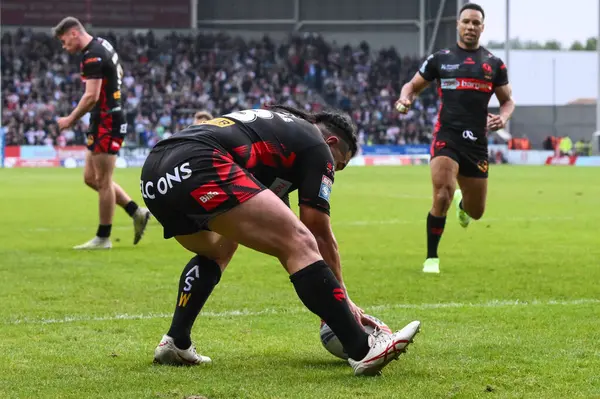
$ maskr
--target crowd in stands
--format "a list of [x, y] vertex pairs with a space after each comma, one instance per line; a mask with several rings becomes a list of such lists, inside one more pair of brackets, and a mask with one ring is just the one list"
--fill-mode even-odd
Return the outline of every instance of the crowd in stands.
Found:
[[[149, 146], [190, 124], [196, 111], [205, 110], [215, 115], [278, 103], [314, 110], [327, 106], [342, 108], [352, 115], [359, 129], [361, 144], [412, 144], [429, 142], [438, 107], [437, 98], [433, 88], [425, 92], [407, 115], [400, 115], [392, 108], [403, 82], [408, 80], [419, 66], [420, 59], [399, 56], [393, 48], [375, 52], [365, 43], [355, 48], [325, 42], [320, 35], [306, 34], [277, 43], [266, 37], [260, 40], [246, 40], [225, 34], [171, 35], [159, 39], [152, 32], [142, 35], [98, 34], [112, 43], [117, 50], [124, 70], [122, 96], [128, 122], [127, 144]], [[60, 42], [47, 33], [20, 30], [2, 35], [2, 120], [7, 145], [47, 144], [58, 145], [84, 144], [88, 121], [85, 117], [71, 129], [59, 133], [56, 123], [57, 117], [69, 115], [85, 91], [79, 73], [80, 55], [70, 55], [61, 49]]]

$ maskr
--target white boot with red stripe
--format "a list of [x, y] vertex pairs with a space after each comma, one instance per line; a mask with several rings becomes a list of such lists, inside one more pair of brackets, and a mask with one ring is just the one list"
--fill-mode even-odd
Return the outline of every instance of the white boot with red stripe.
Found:
[[368, 337], [370, 349], [366, 356], [361, 360], [357, 361], [352, 359], [347, 360], [352, 367], [356, 376], [361, 375], [371, 376], [378, 375], [385, 366], [393, 360], [396, 360], [402, 353], [406, 352], [408, 345], [413, 342], [415, 335], [419, 332], [420, 326], [420, 321], [413, 321], [406, 326], [401, 330], [391, 334], [384, 332], [378, 328], [374, 333]]

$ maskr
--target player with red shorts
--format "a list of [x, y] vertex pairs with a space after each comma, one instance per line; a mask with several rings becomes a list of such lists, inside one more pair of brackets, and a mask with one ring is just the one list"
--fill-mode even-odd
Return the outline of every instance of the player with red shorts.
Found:
[[[478, 4], [469, 3], [462, 7], [457, 24], [459, 39], [457, 45], [437, 52], [429, 56], [409, 83], [403, 86], [396, 108], [401, 112], [407, 112], [414, 98], [433, 81], [437, 81], [441, 102], [431, 150], [431, 160], [430, 164], [433, 190], [433, 205], [427, 217], [427, 256], [423, 266], [423, 272], [439, 273], [438, 247], [446, 222], [446, 215], [451, 204], [455, 202], [460, 225], [466, 228], [472, 219], [479, 220], [482, 216], [486, 205], [488, 166], [488, 148], [487, 131], [502, 129], [511, 116], [515, 107], [505, 65], [501, 60], [479, 45], [480, 36], [484, 29], [484, 11]], [[494, 93], [500, 102], [500, 115], [488, 114], [488, 103]], [[456, 190], [457, 181], [460, 189]]]
[[99, 193], [99, 213], [100, 223], [95, 237], [84, 244], [75, 247], [75, 249], [108, 249], [112, 247], [110, 236], [115, 204], [121, 205], [133, 219], [134, 227], [134, 245], [138, 243], [144, 232], [151, 213], [145, 208], [140, 208], [112, 178], [117, 155], [127, 132], [127, 125], [122, 108], [120, 87], [123, 74], [118, 55], [112, 45], [104, 39], [92, 36], [86, 32], [82, 25], [76, 18], [66, 17], [53, 29], [53, 33], [61, 42], [64, 49], [70, 53], [82, 53], [81, 76], [86, 84], [86, 90], [79, 103], [70, 115], [57, 119], [58, 127], [62, 130], [70, 127], [90, 111], [90, 125], [87, 137], [87, 147], [89, 151], [85, 158], [84, 179], [85, 183]]
[[[362, 311], [349, 299], [342, 278], [340, 257], [330, 222], [330, 200], [335, 172], [343, 169], [358, 150], [355, 127], [348, 116], [338, 112], [308, 113], [280, 105], [269, 110], [246, 110], [232, 113], [191, 126], [155, 145], [142, 168], [141, 191], [147, 206], [163, 227], [165, 239], [173, 237], [185, 248], [195, 254], [181, 274], [176, 305], [170, 329], [155, 350], [155, 362], [163, 364], [198, 364], [210, 362], [210, 358], [196, 354], [190, 335], [193, 323], [233, 256], [239, 244], [278, 258], [288, 273], [298, 295], [304, 305], [330, 326], [350, 356], [349, 362], [356, 375], [373, 375], [402, 353], [418, 331], [420, 323], [416, 320], [394, 334], [378, 330], [372, 335], [367, 334], [360, 323], [369, 322]], [[285, 203], [288, 194], [297, 189], [299, 199], [299, 219]]]

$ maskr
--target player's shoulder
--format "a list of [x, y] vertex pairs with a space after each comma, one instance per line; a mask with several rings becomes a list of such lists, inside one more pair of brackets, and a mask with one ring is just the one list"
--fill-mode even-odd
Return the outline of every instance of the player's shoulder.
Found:
[[502, 60], [499, 56], [496, 56], [493, 52], [486, 48], [482, 46], [481, 45], [480, 49], [484, 56], [486, 58], [490, 61], [502, 65], [504, 64]]

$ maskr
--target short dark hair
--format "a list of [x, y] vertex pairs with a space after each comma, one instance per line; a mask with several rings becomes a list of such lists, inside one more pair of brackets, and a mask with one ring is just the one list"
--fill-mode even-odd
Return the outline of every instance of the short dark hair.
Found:
[[68, 16], [59, 22], [56, 26], [52, 28], [52, 33], [54, 37], [58, 38], [63, 35], [72, 28], [76, 28], [80, 31], [84, 30], [83, 26], [80, 21], [76, 17]]
[[461, 15], [464, 10], [472, 10], [479, 11], [482, 15], [483, 20], [485, 20], [485, 13], [483, 9], [480, 5], [473, 3], [468, 3], [464, 5], [463, 5], [461, 9], [460, 8], [459, 16], [460, 18], [460, 13]]
[[358, 148], [357, 128], [349, 115], [341, 111], [331, 109], [316, 113], [311, 113], [292, 107], [284, 105], [272, 105], [269, 109], [280, 109], [305, 120], [312, 123], [325, 125], [329, 133], [337, 136], [347, 144], [352, 157], [356, 155]]
[[194, 118], [195, 119], [204, 119], [208, 120], [213, 119], [213, 117], [209, 112], [205, 111], [199, 111], [195, 113]]

